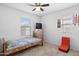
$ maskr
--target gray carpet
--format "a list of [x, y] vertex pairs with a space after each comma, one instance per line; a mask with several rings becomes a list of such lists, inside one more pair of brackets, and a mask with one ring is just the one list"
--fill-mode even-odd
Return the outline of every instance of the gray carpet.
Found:
[[74, 50], [69, 50], [69, 52], [67, 53], [62, 52], [58, 50], [58, 46], [54, 45], [44, 44], [44, 46], [36, 46], [32, 48], [30, 48], [20, 53], [15, 54], [15, 56], [79, 56], [79, 52]]

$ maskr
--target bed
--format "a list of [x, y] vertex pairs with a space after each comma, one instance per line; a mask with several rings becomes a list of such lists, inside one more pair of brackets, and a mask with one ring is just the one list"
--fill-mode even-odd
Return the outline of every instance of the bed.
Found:
[[37, 38], [33, 37], [28, 37], [26, 38], [27, 37], [15, 40], [10, 40], [6, 41], [3, 37], [3, 47], [0, 47], [0, 53], [3, 55], [9, 55], [23, 50], [36, 45], [42, 45], [43, 41], [42, 43], [42, 39]]

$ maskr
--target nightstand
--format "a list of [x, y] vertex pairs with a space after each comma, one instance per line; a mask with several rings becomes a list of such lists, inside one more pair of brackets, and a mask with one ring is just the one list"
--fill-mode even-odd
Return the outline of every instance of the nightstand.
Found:
[[42, 43], [42, 47], [43, 45], [43, 31], [40, 29], [38, 30], [33, 31], [33, 36], [37, 38], [41, 39]]
[[33, 36], [38, 38], [43, 39], [43, 31], [41, 30], [36, 30], [33, 32]]

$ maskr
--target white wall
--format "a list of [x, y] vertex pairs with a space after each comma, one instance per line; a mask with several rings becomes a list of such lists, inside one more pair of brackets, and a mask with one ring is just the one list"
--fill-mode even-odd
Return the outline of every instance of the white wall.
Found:
[[[43, 17], [42, 21], [44, 25], [44, 39], [47, 40], [49, 40], [47, 41], [53, 44], [55, 44], [59, 46], [61, 41], [61, 37], [63, 34], [62, 33], [62, 29], [58, 29], [57, 26], [57, 19], [59, 19], [63, 17], [63, 16], [67, 16], [79, 14], [79, 6], [76, 6], [69, 8], [58, 11], [53, 13], [53, 12], [50, 14]], [[71, 31], [70, 36], [71, 40], [70, 41], [71, 45], [71, 49], [75, 49], [75, 50], [79, 51], [79, 25], [72, 25], [71, 28], [70, 33]]]
[[34, 29], [35, 22], [39, 21], [38, 20], [38, 17], [32, 14], [26, 13], [19, 10], [18, 10], [11, 8], [8, 7], [3, 5], [0, 5], [0, 36], [4, 36], [8, 38], [9, 39], [17, 39], [23, 36], [21, 36], [20, 27], [21, 23], [20, 22], [21, 18], [24, 17], [29, 19], [32, 20], [31, 22], [32, 28], [32, 32]]
[[[7, 39], [17, 39], [21, 37], [22, 37], [20, 31], [20, 20], [22, 16], [23, 18], [23, 16], [32, 20], [32, 32], [34, 27], [35, 22], [38, 22], [39, 19], [40, 18], [32, 14], [27, 13], [14, 9], [1, 5], [0, 6], [0, 34], [1, 36], [5, 36], [9, 38]], [[62, 32], [62, 29], [58, 29], [57, 26], [57, 19], [62, 18], [60, 17], [71, 15], [75, 15], [76, 13], [79, 14], [79, 6], [77, 6], [70, 8], [66, 9], [53, 13], [49, 14], [51, 15], [44, 16], [42, 20], [41, 21], [43, 22], [44, 34], [44, 39], [49, 40], [49, 42], [53, 44], [60, 45], [61, 39], [60, 39], [62, 35], [61, 30]], [[71, 49], [74, 49], [79, 51], [79, 35], [78, 37], [79, 33], [78, 34], [79, 30], [79, 26], [77, 24], [76, 26], [72, 25], [71, 33], [70, 37], [71, 35]]]

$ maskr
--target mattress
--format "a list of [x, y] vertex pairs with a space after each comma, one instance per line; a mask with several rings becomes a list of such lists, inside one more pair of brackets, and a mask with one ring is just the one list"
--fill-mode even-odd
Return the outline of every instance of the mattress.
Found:
[[40, 39], [32, 37], [27, 37], [29, 38], [24, 38], [16, 40], [9, 40], [8, 43], [8, 49], [6, 50], [12, 50], [14, 48], [22, 47], [22, 46], [30, 44], [35, 42], [40, 41]]
[[[8, 45], [7, 50], [9, 54], [13, 52], [12, 49], [21, 47], [27, 45], [32, 44], [30, 43], [34, 43], [40, 41], [40, 39], [38, 38], [30, 37], [27, 37], [23, 38], [15, 40], [8, 40], [7, 44], [8, 42]], [[0, 47], [0, 53], [3, 51], [3, 47]]]

